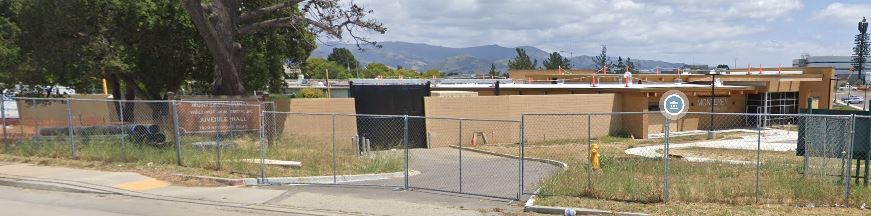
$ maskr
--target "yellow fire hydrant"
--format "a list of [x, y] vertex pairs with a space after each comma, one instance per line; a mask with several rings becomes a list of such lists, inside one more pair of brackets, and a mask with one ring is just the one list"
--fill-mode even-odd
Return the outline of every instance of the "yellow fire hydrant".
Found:
[[600, 169], [600, 164], [598, 148], [598, 144], [593, 144], [591, 145], [590, 160], [591, 166], [594, 171]]

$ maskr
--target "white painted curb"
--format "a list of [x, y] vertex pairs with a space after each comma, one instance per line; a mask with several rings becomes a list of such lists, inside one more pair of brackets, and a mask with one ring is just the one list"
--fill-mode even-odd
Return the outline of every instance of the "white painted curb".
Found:
[[[404, 172], [394, 172], [392, 173], [364, 174], [354, 175], [341, 175], [333, 177], [332, 175], [328, 176], [289, 177], [272, 177], [266, 178], [264, 184], [323, 184], [344, 183], [366, 181], [391, 179], [404, 177]], [[258, 182], [259, 178], [243, 178], [242, 180], [245, 185], [263, 185]], [[420, 174], [421, 172], [414, 170], [409, 170], [409, 176], [414, 176]]]

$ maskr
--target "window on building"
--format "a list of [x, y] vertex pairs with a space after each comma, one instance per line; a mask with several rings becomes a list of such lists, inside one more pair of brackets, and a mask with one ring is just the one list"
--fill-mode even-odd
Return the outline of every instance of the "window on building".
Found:
[[648, 111], [660, 111], [660, 106], [658, 102], [658, 100], [656, 103], [652, 102], [648, 104]]

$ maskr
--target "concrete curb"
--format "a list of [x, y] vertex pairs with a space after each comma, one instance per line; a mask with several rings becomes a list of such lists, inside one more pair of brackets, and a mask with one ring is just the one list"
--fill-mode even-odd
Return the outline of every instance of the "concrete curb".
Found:
[[231, 186], [242, 186], [246, 185], [244, 179], [221, 178], [220, 177], [202, 176], [188, 175], [180, 174], [175, 174], [175, 176], [178, 176], [187, 179], [194, 179], [207, 180], [212, 181]]
[[63, 192], [80, 193], [112, 194], [116, 194], [117, 193], [110, 192], [72, 185], [59, 183], [47, 182], [43, 182], [33, 181], [25, 179], [4, 177], [5, 176], [0, 176], [0, 185], [5, 186], [21, 188], [36, 190], [55, 191]]
[[81, 192], [120, 195], [148, 199], [175, 202], [215, 206], [215, 207], [244, 209], [282, 213], [295, 214], [318, 215], [364, 215], [357, 213], [318, 209], [311, 209], [289, 206], [282, 206], [259, 203], [254, 204], [250, 203], [243, 203], [184, 198], [132, 191], [114, 187], [83, 182], [67, 180], [33, 177], [20, 176], [4, 174], [0, 174], [0, 183], [5, 183], [24, 188], [68, 192]]
[[[267, 184], [326, 184], [343, 183], [364, 181], [379, 180], [404, 177], [404, 172], [394, 172], [392, 173], [362, 174], [356, 175], [344, 175], [336, 176], [335, 181], [333, 176], [318, 176], [296, 177], [270, 177], [261, 182], [259, 178], [239, 178], [235, 179], [231, 178], [225, 178], [206, 176], [199, 176], [176, 174], [176, 175], [184, 178], [208, 180], [232, 186], [255, 186]], [[409, 176], [414, 176], [420, 174], [421, 172], [414, 170], [409, 170]]]
[[[649, 214], [622, 212], [617, 212], [595, 209], [546, 206], [534, 205], [535, 201], [536, 195], [531, 195], [529, 199], [525, 202], [524, 211], [545, 214], [550, 214], [563, 215], [567, 209], [573, 209], [577, 215], [615, 215], [638, 216], [643, 216]], [[530, 158], [526, 157], [525, 160], [541, 162], [551, 164], [560, 167], [565, 170], [569, 167], [566, 163], [554, 160], [537, 158]], [[519, 159], [519, 156], [499, 153], [477, 149], [463, 148], [463, 150], [467, 150], [479, 153], [511, 158]], [[458, 149], [458, 146], [450, 145], [449, 147]], [[538, 188], [534, 194], [538, 194], [541, 188]]]
[[525, 210], [530, 212], [534, 212], [544, 214], [548, 214], [563, 215], [567, 209], [571, 209], [575, 211], [576, 215], [613, 215], [636, 216], [645, 216], [649, 214], [622, 212], [607, 211], [597, 209], [579, 208], [558, 207], [546, 206], [533, 206], [531, 207], [526, 207]]
[[[269, 177], [265, 179], [265, 184], [327, 184], [342, 183], [366, 181], [391, 179], [394, 178], [403, 178], [405, 174], [404, 172], [400, 171], [401, 172], [369, 174], [347, 175], [340, 175], [335, 177], [335, 183], [333, 176], [319, 176], [297, 177]], [[245, 185], [263, 185], [258, 183], [258, 178], [244, 178], [243, 180]], [[421, 172], [414, 170], [409, 170], [409, 176], [414, 176], [420, 174]]]

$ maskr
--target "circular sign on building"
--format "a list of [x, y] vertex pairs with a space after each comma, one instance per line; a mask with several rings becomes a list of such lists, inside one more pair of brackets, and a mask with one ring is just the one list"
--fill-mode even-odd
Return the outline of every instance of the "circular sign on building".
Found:
[[677, 120], [681, 118], [685, 115], [688, 110], [687, 98], [686, 95], [679, 91], [675, 90], [671, 90], [663, 94], [660, 100], [660, 110], [664, 117], [673, 120]]

